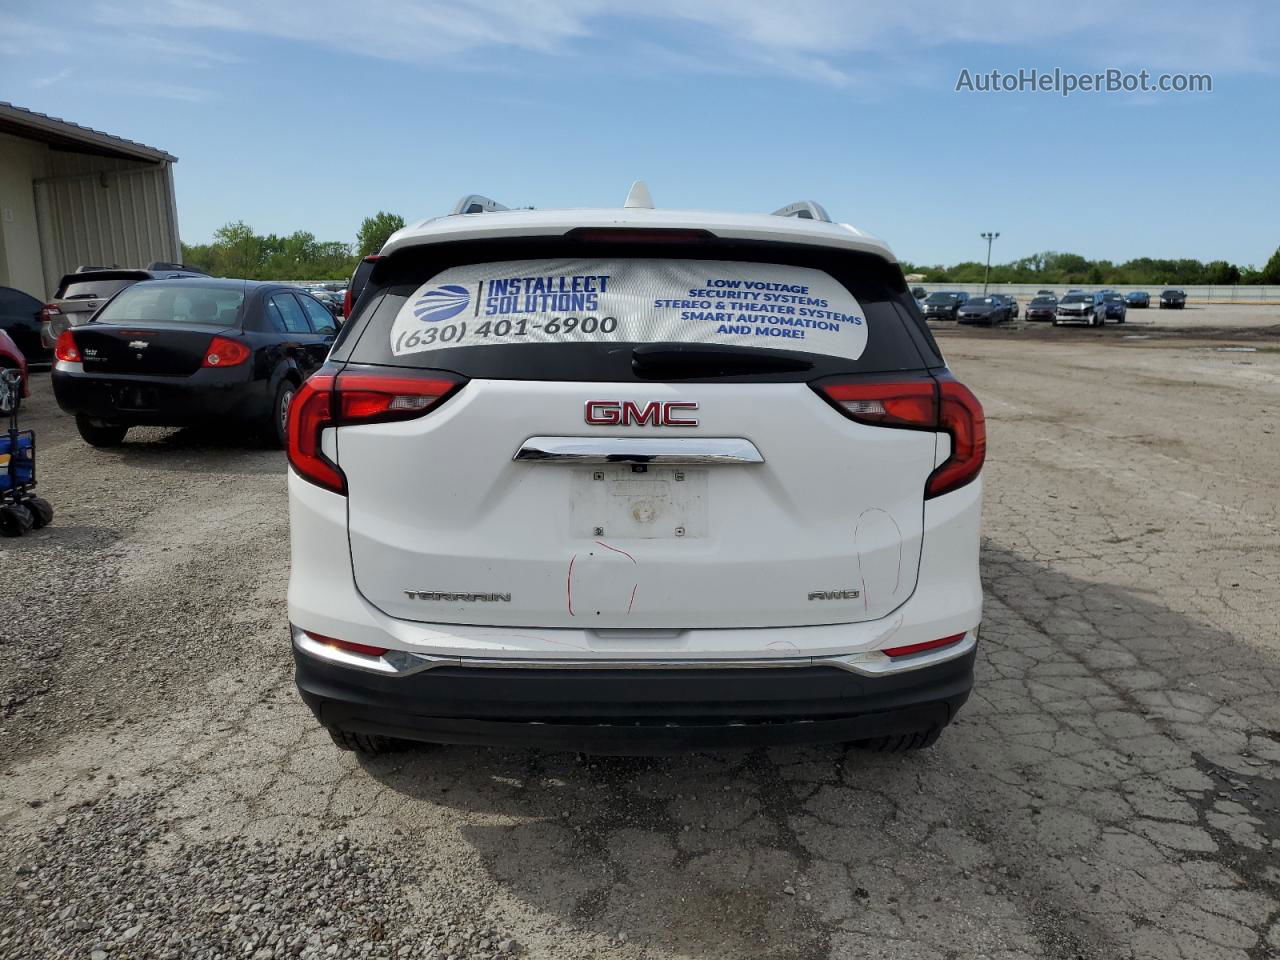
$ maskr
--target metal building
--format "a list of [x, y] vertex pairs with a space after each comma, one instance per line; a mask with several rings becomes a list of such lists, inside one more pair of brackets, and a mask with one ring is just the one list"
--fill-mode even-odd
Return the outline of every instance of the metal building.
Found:
[[178, 262], [181, 258], [172, 171], [175, 157], [161, 150], [0, 101], [0, 285], [15, 287], [43, 301], [51, 297], [60, 277], [81, 265], [143, 267], [155, 260]]

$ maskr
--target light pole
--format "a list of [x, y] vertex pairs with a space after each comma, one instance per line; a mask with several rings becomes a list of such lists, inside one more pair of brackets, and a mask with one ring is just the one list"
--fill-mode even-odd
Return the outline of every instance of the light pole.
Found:
[[986, 265], [986, 270], [984, 274], [984, 286], [983, 295], [987, 295], [987, 290], [989, 277], [991, 258], [991, 249], [993, 240], [1000, 236], [999, 232], [984, 232], [979, 235], [988, 242], [988, 251]]

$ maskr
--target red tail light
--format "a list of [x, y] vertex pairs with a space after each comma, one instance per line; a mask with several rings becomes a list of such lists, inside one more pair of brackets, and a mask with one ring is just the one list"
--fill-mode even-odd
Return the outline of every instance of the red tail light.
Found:
[[304, 382], [290, 404], [287, 434], [287, 456], [294, 470], [304, 479], [323, 488], [345, 495], [346, 489], [345, 476], [321, 450], [322, 430], [335, 424], [332, 410], [333, 388], [336, 377], [332, 372], [319, 371]]
[[449, 377], [361, 371], [333, 372], [322, 370], [303, 383], [290, 406], [287, 449], [290, 462], [299, 475], [318, 486], [346, 495], [346, 480], [340, 469], [323, 453], [321, 440], [324, 428], [399, 421], [417, 418], [432, 410], [460, 387], [464, 381]]
[[45, 305], [41, 308], [40, 315], [41, 321], [51, 321], [53, 317], [62, 315], [62, 312], [56, 304], [50, 303]]
[[986, 446], [985, 417], [981, 404], [970, 390], [957, 380], [947, 378], [939, 381], [940, 397], [939, 428], [951, 435], [952, 448], [948, 459], [935, 469], [926, 486], [926, 498], [936, 497], [954, 490], [974, 480], [979, 474], [985, 460]]
[[882, 650], [883, 653], [892, 658], [902, 657], [942, 648], [960, 643], [967, 636], [966, 632], [934, 640], [921, 642]]
[[951, 437], [951, 453], [933, 472], [926, 483], [925, 498], [933, 498], [960, 488], [978, 477], [985, 459], [986, 441], [984, 414], [980, 403], [967, 387], [947, 375], [941, 378], [885, 382], [816, 383], [815, 388], [848, 418], [868, 425], [945, 432]]
[[[360, 269], [358, 265], [344, 293], [342, 312], [344, 319], [349, 318], [354, 307], [355, 295], [353, 288], [356, 279], [360, 274]], [[370, 254], [362, 258], [362, 263], [372, 264], [382, 259], [381, 254]], [[367, 283], [367, 273], [362, 284]]]
[[248, 360], [252, 352], [249, 347], [242, 342], [218, 336], [214, 336], [211, 341], [202, 363], [202, 367], [229, 367], [241, 364]]
[[866, 382], [822, 385], [822, 392], [849, 418], [866, 424], [935, 430], [937, 426], [937, 384], [931, 378], [924, 380], [886, 383]]
[[82, 358], [74, 339], [72, 331], [68, 329], [60, 334], [56, 342], [54, 351], [56, 359], [63, 362], [81, 362]]

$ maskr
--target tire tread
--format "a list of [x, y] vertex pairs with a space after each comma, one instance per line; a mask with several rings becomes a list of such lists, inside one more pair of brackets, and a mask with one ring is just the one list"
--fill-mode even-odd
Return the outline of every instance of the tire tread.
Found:
[[367, 756], [376, 756], [400, 750], [400, 742], [380, 735], [359, 733], [332, 726], [325, 727], [335, 745], [344, 750], [358, 753]]
[[936, 742], [942, 731], [942, 727], [936, 725], [925, 729], [901, 734], [893, 734], [854, 742], [858, 748], [871, 752], [893, 754], [904, 753], [927, 748]]

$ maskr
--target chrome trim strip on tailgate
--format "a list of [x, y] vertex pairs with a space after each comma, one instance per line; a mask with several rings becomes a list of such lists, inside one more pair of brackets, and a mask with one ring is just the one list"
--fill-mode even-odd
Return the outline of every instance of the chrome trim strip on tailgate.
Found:
[[653, 464], [738, 464], [763, 463], [764, 459], [754, 444], [744, 438], [713, 438], [691, 437], [670, 438], [606, 437], [540, 437], [528, 438], [512, 457], [513, 461], [585, 464], [632, 463]]
[[390, 650], [381, 656], [368, 656], [349, 652], [318, 642], [298, 627], [290, 625], [295, 648], [306, 654], [352, 668], [379, 674], [401, 677], [440, 667], [534, 670], [624, 670], [777, 669], [819, 667], [833, 667], [864, 676], [881, 676], [895, 674], [945, 661], [969, 653], [977, 644], [977, 628], [967, 632], [965, 639], [951, 646], [900, 658], [891, 658], [877, 650], [845, 655], [746, 659], [681, 659], [677, 658], [621, 659], [602, 658], [594, 659], [483, 658], [439, 655]]

